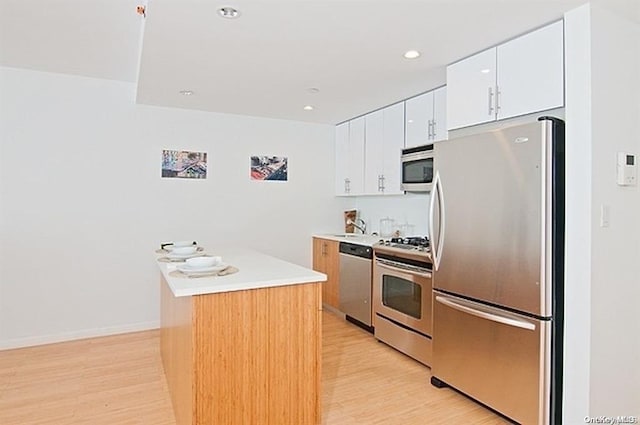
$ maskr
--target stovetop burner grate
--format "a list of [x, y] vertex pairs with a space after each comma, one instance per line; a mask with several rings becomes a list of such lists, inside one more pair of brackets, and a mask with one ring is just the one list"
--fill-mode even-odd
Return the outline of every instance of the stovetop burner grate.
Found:
[[429, 247], [430, 243], [429, 242], [429, 238], [425, 236], [413, 236], [415, 237], [395, 238], [391, 238], [390, 245], [400, 248], [407, 247], [407, 248], [414, 247]]
[[381, 252], [394, 253], [397, 255], [402, 255], [402, 252], [407, 252], [407, 254], [428, 255], [430, 248], [429, 238], [425, 236], [412, 236], [414, 237], [392, 238], [388, 240], [381, 241], [380, 245], [378, 246], [377, 250]]

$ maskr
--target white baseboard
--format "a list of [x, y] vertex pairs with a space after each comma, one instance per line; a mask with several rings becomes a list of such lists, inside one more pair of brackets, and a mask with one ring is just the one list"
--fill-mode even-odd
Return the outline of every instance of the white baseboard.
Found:
[[126, 325], [100, 328], [88, 329], [50, 335], [46, 335], [13, 339], [5, 340], [0, 340], [0, 350], [6, 350], [68, 341], [89, 338], [128, 333], [160, 328], [160, 321], [151, 321]]

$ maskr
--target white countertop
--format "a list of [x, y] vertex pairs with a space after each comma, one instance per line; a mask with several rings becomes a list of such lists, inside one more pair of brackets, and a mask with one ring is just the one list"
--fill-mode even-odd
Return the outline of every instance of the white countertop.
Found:
[[379, 243], [382, 238], [377, 235], [367, 235], [352, 233], [354, 234], [316, 234], [312, 235], [313, 237], [331, 240], [341, 242], [346, 242], [366, 246], [373, 246]]
[[[169, 276], [170, 272], [176, 270], [177, 265], [183, 263], [171, 263], [157, 262], [159, 268], [173, 293], [177, 297], [272, 287], [317, 282], [323, 282], [327, 280], [327, 275], [306, 268], [253, 250], [233, 248], [209, 250], [205, 248], [205, 252], [212, 255], [220, 255], [223, 262], [239, 269], [237, 273], [224, 276], [202, 277], [197, 278], [179, 277]], [[156, 259], [165, 256], [156, 253]]]

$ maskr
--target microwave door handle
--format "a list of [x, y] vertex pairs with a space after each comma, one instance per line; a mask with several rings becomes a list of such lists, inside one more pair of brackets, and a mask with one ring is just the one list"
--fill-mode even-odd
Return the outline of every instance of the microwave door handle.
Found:
[[[444, 198], [441, 180], [438, 172], [436, 172], [433, 185], [433, 189], [431, 193], [429, 212], [429, 234], [432, 240], [433, 247], [432, 254], [434, 266], [434, 270], [438, 270], [442, 255], [445, 233], [445, 213]], [[439, 220], [438, 233], [438, 237], [434, 239], [434, 217], [436, 198], [438, 203]]]

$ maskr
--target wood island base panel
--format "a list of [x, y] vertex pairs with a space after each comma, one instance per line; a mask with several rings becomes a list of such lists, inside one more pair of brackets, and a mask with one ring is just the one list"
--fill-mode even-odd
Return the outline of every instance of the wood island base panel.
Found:
[[321, 346], [321, 282], [179, 297], [175, 296], [163, 276], [161, 282], [161, 355], [178, 425], [250, 424], [273, 425], [320, 424]]

